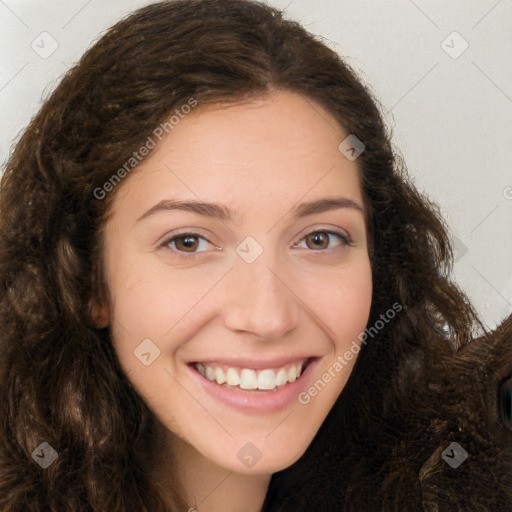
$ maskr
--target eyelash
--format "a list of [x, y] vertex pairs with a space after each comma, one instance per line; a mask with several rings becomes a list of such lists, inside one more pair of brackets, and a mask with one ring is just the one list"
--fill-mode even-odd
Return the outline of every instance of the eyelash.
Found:
[[[158, 247], [171, 249], [174, 252], [180, 257], [189, 259], [194, 257], [202, 251], [196, 252], [190, 252], [180, 251], [176, 249], [172, 249], [168, 246], [176, 240], [180, 238], [184, 238], [192, 236], [202, 239], [213, 245], [209, 240], [199, 233], [194, 231], [189, 231], [172, 235], [164, 240]], [[354, 246], [353, 241], [345, 233], [337, 231], [324, 229], [318, 229], [308, 233], [302, 237], [299, 243], [312, 235], [320, 233], [324, 233], [328, 235], [336, 235], [341, 241], [343, 246]], [[320, 253], [329, 251], [329, 249], [322, 249], [316, 250], [310, 249], [311, 251]], [[294, 244], [295, 247], [298, 244]]]

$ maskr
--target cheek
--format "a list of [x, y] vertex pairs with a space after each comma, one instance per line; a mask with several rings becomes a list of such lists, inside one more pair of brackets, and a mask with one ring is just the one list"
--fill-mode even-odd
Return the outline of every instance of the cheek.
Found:
[[194, 336], [202, 321], [213, 313], [206, 306], [205, 297], [222, 275], [217, 272], [185, 271], [176, 270], [172, 271], [165, 267], [147, 264], [143, 258], [136, 260], [125, 257], [118, 260], [118, 264], [111, 276], [111, 303], [109, 308], [111, 315], [111, 334], [114, 347], [121, 366], [133, 385], [149, 404], [158, 395], [158, 391], [169, 385], [169, 374], [164, 370], [175, 367], [175, 357], [190, 338]]
[[[205, 295], [216, 295], [212, 290], [222, 274], [222, 270], [205, 272], [198, 268], [185, 271], [167, 271], [148, 265], [141, 265], [139, 261], [121, 258], [112, 277], [111, 286], [112, 303], [110, 308], [113, 319], [112, 326], [116, 348], [122, 359], [133, 358], [133, 351], [145, 339], [166, 340], [166, 345], [191, 324], [201, 324], [201, 317], [209, 315], [206, 304], [211, 300], [204, 300]], [[357, 264], [320, 273], [310, 272], [295, 275], [296, 287], [294, 291], [307, 310], [311, 312], [336, 344], [335, 351], [339, 352], [363, 331], [368, 320], [372, 295], [372, 277], [369, 261], [362, 259]]]
[[192, 275], [188, 272], [182, 272], [156, 265], [147, 264], [143, 257], [133, 261], [127, 258], [119, 261], [110, 284], [112, 291], [111, 295], [112, 299], [111, 309], [117, 327], [126, 331], [122, 336], [129, 332], [133, 338], [150, 337], [161, 339], [173, 329], [177, 322], [196, 306], [214, 282], [215, 275]]
[[336, 352], [346, 350], [345, 346], [350, 346], [352, 341], [365, 329], [369, 317], [372, 300], [372, 276], [369, 262], [362, 262], [359, 268], [340, 271], [329, 279], [324, 279], [321, 287], [316, 288], [314, 293], [310, 295], [308, 300], [319, 318], [324, 323], [326, 331], [331, 337], [335, 345]]
[[349, 269], [344, 269], [328, 280], [323, 281], [324, 286], [308, 298], [314, 306], [316, 316], [323, 322], [324, 332], [330, 336], [332, 352], [324, 360], [318, 368], [318, 377], [309, 388], [299, 395], [298, 400], [300, 404], [307, 406], [309, 417], [324, 417], [329, 411], [347, 383], [360, 352], [361, 342], [368, 322], [372, 300], [372, 275], [369, 261], [362, 260], [359, 266], [353, 266]]

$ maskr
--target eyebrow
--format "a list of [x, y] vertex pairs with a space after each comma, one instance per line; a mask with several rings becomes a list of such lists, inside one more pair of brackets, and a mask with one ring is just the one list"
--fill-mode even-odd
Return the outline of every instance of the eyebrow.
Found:
[[[158, 212], [175, 210], [188, 211], [204, 216], [219, 219], [225, 221], [231, 220], [235, 212], [232, 211], [222, 204], [211, 202], [205, 202], [197, 200], [189, 200], [165, 199], [156, 204], [137, 219], [137, 222]], [[293, 220], [307, 216], [341, 208], [353, 208], [365, 214], [362, 206], [350, 199], [342, 197], [331, 197], [305, 202], [298, 205], [291, 210]]]

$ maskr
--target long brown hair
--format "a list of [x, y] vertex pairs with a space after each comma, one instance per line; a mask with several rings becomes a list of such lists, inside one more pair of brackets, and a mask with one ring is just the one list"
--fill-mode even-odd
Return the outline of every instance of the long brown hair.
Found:
[[[395, 301], [403, 307], [390, 326], [364, 346], [343, 396], [358, 393], [362, 406], [344, 428], [362, 431], [367, 418], [385, 414], [390, 407], [399, 407], [401, 394], [421, 378], [422, 370], [436, 353], [450, 353], [471, 339], [477, 316], [462, 293], [449, 278], [452, 256], [448, 233], [436, 206], [415, 190], [391, 144], [391, 134], [384, 124], [377, 101], [342, 58], [297, 23], [285, 19], [280, 11], [258, 2], [239, 0], [176, 0], [148, 5], [115, 24], [69, 71], [29, 125], [7, 163], [0, 189], [1, 360], [0, 373], [0, 505], [1, 511], [150, 511], [187, 510], [177, 478], [167, 504], [152, 475], [160, 440], [156, 420], [122, 373], [113, 350], [109, 330], [96, 328], [92, 317], [97, 303], [107, 292], [101, 274], [102, 228], [119, 185], [103, 199], [93, 192], [107, 183], [170, 115], [194, 97], [200, 106], [220, 101], [237, 102], [279, 89], [297, 92], [327, 109], [345, 131], [361, 140], [366, 147], [358, 159], [370, 234], [370, 251], [374, 290], [369, 325], [374, 325]], [[282, 472], [273, 476], [266, 508], [271, 509], [270, 496], [292, 487], [308, 455], [341, 430], [320, 430], [305, 456], [294, 465], [294, 472]], [[43, 471], [31, 454], [45, 441], [59, 454], [54, 463]], [[341, 421], [341, 402], [337, 402], [328, 420]]]

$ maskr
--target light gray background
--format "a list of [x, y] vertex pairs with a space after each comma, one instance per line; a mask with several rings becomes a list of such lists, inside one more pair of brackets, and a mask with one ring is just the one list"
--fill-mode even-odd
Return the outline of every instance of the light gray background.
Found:
[[[393, 128], [395, 144], [403, 156], [415, 184], [439, 204], [452, 230], [458, 252], [454, 278], [469, 295], [487, 326], [491, 329], [512, 311], [512, 0], [482, 0], [469, 2], [461, 0], [351, 0], [274, 0], [266, 2], [285, 10], [288, 16], [298, 21], [346, 58], [381, 101], [388, 124]], [[20, 133], [65, 72], [108, 27], [131, 10], [153, 2], [146, 0], [0, 0], [0, 160], [3, 169], [8, 155]]]

